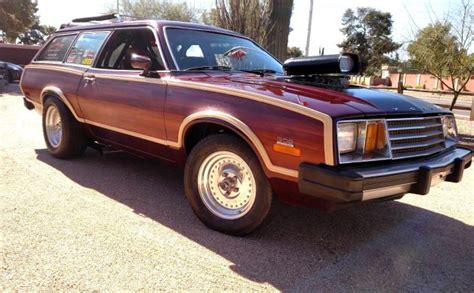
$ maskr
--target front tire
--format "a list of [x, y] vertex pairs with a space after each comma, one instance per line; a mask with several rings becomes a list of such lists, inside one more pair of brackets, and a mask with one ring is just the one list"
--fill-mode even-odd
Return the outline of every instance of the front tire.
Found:
[[67, 159], [77, 157], [83, 154], [87, 146], [87, 139], [80, 124], [75, 119], [71, 113], [63, 103], [58, 99], [54, 97], [49, 97], [45, 102], [43, 108], [42, 122], [44, 139], [50, 154], [55, 157], [62, 159]]
[[258, 159], [248, 145], [238, 138], [227, 134], [210, 135], [201, 140], [192, 150], [186, 163], [184, 180], [185, 194], [194, 212], [203, 223], [214, 230], [233, 235], [244, 235], [253, 231], [264, 221], [271, 207], [272, 193], [270, 185], [261, 167]]

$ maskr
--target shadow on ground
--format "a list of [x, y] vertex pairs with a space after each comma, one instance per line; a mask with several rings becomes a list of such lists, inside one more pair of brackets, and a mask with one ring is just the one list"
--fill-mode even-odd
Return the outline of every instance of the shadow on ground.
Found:
[[312, 291], [317, 290], [378, 290], [382, 289], [468, 291], [474, 287], [474, 231], [473, 227], [443, 215], [399, 202], [383, 202], [360, 206], [327, 214], [311, 209], [286, 206], [275, 200], [268, 220], [265, 226], [245, 238], [232, 237], [209, 230], [195, 218], [184, 197], [182, 185], [182, 171], [162, 162], [144, 160], [121, 153], [114, 153], [101, 156], [89, 150], [83, 158], [70, 161], [55, 160], [43, 149], [37, 149], [37, 159], [59, 170], [72, 180], [85, 187], [93, 189], [168, 227], [227, 259], [233, 263], [231, 269], [246, 278], [258, 282], [266, 282], [282, 290]]

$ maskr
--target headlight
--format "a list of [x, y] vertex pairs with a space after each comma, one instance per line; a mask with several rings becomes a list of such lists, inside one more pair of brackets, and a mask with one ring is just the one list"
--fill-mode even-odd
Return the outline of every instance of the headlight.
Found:
[[447, 115], [442, 117], [443, 130], [446, 141], [447, 147], [450, 142], [453, 143], [457, 142], [457, 131], [456, 122], [454, 116], [450, 115]]
[[339, 122], [337, 126], [338, 145], [339, 159], [340, 163], [344, 163], [368, 161], [387, 159], [391, 158], [387, 136], [387, 131], [385, 125], [385, 121], [382, 119], [377, 119], [373, 120], [347, 121]]
[[338, 140], [339, 152], [341, 153], [345, 153], [350, 152], [355, 150], [357, 143], [356, 145], [357, 139], [357, 133], [358, 127], [356, 123], [342, 123], [338, 125]]
[[354, 62], [352, 58], [348, 56], [344, 56], [344, 55], [340, 57], [339, 62], [340, 72], [343, 73], [347, 73], [351, 72], [354, 67]]

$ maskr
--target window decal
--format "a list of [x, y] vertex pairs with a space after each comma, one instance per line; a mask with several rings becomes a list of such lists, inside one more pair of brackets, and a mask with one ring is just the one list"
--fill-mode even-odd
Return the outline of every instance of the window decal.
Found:
[[71, 63], [84, 65], [91, 66], [102, 44], [107, 36], [109, 32], [87, 32], [81, 34], [74, 45], [69, 54], [67, 58], [66, 63]]

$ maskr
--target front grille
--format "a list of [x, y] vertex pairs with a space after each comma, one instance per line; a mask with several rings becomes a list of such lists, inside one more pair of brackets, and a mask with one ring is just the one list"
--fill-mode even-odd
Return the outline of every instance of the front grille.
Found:
[[446, 147], [441, 117], [437, 117], [415, 118], [387, 119], [387, 125], [392, 155], [392, 159], [398, 159], [429, 155], [444, 150]]

